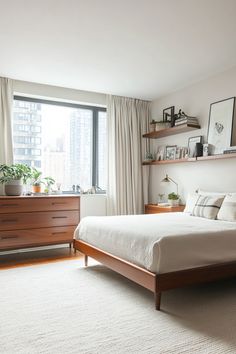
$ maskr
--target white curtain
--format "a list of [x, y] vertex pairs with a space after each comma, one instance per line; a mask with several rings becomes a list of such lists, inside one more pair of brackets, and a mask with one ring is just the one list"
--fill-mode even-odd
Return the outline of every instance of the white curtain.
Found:
[[[11, 79], [5, 78], [0, 78], [0, 164], [13, 164], [13, 154], [12, 133], [12, 117], [13, 95], [13, 84]], [[4, 186], [0, 185], [0, 195], [4, 194], [3, 193], [3, 187]]]
[[13, 89], [12, 80], [7, 78], [0, 78], [0, 164], [13, 164], [13, 155], [12, 134], [12, 117], [13, 95]]
[[107, 109], [108, 139], [108, 177], [107, 200], [107, 215], [135, 214], [139, 214], [143, 212], [144, 204], [147, 201], [149, 168], [143, 168], [142, 164], [145, 154], [149, 147], [149, 140], [142, 138], [142, 134], [148, 132], [148, 125], [150, 121], [150, 102], [129, 98], [114, 96], [108, 96]]

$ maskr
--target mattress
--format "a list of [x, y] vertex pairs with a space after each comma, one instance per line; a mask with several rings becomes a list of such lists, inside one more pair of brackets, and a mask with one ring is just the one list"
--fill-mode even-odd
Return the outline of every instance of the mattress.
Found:
[[236, 261], [236, 223], [216, 220], [211, 220], [193, 216], [185, 213], [167, 213], [163, 214], [152, 214], [124, 216], [86, 217], [82, 219], [75, 232], [74, 237], [114, 255], [156, 273], [163, 273], [198, 267], [225, 262]]

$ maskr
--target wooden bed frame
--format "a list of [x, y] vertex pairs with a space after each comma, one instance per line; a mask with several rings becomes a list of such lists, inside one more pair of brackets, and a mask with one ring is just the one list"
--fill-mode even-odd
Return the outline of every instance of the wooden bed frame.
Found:
[[153, 273], [149, 271], [131, 263], [113, 255], [80, 240], [74, 240], [73, 244], [75, 251], [77, 250], [85, 255], [85, 267], [88, 263], [88, 256], [92, 257], [109, 268], [121, 274], [129, 279], [150, 290], [154, 293], [155, 304], [156, 310], [160, 310], [161, 298], [162, 292], [168, 290], [188, 285], [192, 285], [201, 283], [214, 281], [220, 279], [236, 276], [236, 261], [232, 262], [218, 264], [178, 271], [160, 274]]

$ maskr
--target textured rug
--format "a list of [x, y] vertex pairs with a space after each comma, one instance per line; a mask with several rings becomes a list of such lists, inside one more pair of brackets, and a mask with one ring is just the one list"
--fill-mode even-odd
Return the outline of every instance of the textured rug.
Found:
[[4, 270], [0, 270], [0, 354], [32, 354], [36, 353], [59, 354], [73, 353], [90, 354], [160, 353], [164, 354], [181, 353], [189, 354], [196, 353], [218, 354], [227, 353], [236, 353], [236, 285], [234, 280], [198, 287], [173, 290], [163, 294], [162, 312], [155, 311], [152, 293], [100, 265], [93, 265], [87, 268], [83, 268], [81, 262], [72, 260], [55, 263]]

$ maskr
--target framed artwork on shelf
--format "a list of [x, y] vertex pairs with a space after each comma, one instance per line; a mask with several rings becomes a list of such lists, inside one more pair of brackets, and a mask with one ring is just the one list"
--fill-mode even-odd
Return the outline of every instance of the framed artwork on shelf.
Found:
[[173, 146], [166, 146], [166, 151], [165, 156], [166, 154], [165, 159], [168, 160], [175, 160], [176, 158], [176, 152], [177, 146], [175, 145], [171, 145]]
[[165, 108], [163, 111], [163, 122], [170, 122], [172, 127], [174, 124], [174, 116], [175, 106], [170, 106], [172, 107]]
[[211, 154], [214, 155], [218, 154], [222, 154], [226, 148], [228, 148], [233, 145], [236, 145], [236, 125], [235, 118], [236, 120], [235, 113], [235, 96], [230, 98], [213, 103], [210, 106], [209, 118], [208, 133], [208, 144], [211, 145]]
[[202, 143], [203, 139], [203, 137], [201, 136], [196, 136], [194, 137], [190, 137], [188, 141], [188, 157], [193, 158], [191, 157], [196, 157], [196, 144], [198, 143]]

